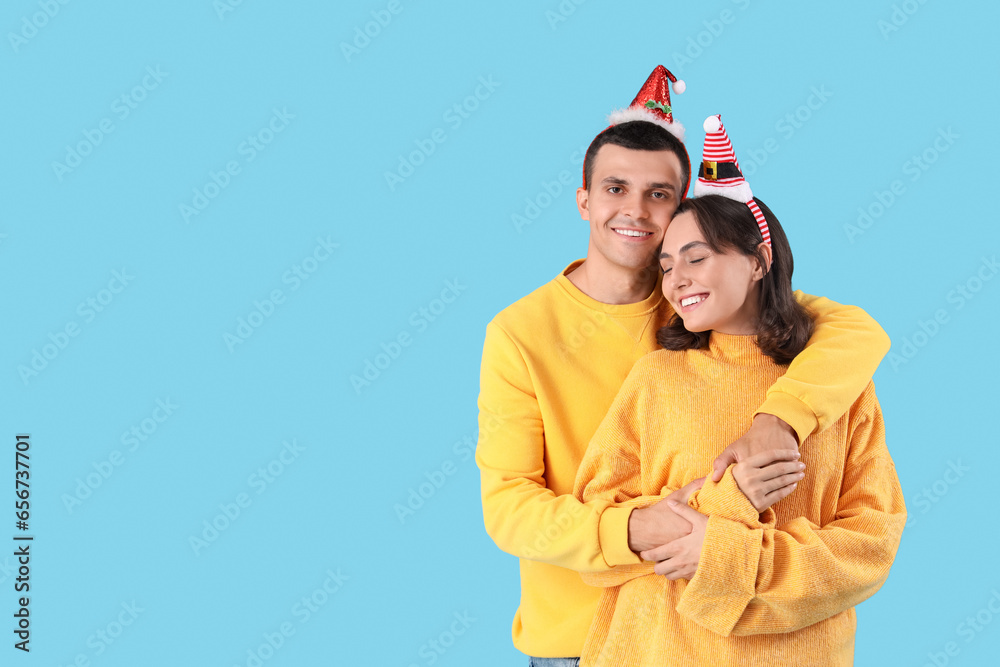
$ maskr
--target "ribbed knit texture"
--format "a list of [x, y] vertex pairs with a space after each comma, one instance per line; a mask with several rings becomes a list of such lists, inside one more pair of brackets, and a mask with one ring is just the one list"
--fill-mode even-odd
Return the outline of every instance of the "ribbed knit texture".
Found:
[[[555, 279], [502, 311], [487, 327], [482, 364], [477, 462], [481, 472], [483, 513], [487, 532], [501, 549], [520, 558], [521, 600], [511, 628], [515, 647], [538, 658], [579, 656], [601, 592], [583, 583], [578, 572], [606, 570], [613, 565], [639, 562], [626, 543], [629, 509], [611, 508], [606, 500], [584, 505], [572, 495], [577, 471], [588, 444], [635, 361], [657, 348], [654, 335], [672, 313], [658, 286], [648, 299], [636, 304], [610, 305], [598, 302], [579, 291], [565, 275], [580, 264], [576, 261]], [[860, 309], [797, 293], [797, 299], [815, 313], [817, 327], [810, 344], [762, 400], [737, 417], [745, 430], [755, 409], [777, 416], [793, 426], [802, 440], [818, 426], [824, 429], [846, 411], [865, 386], [888, 348], [888, 339], [876, 323]]]
[[[807, 439], [800, 448], [807, 475], [791, 495], [760, 515], [740, 492], [730, 469], [717, 485], [708, 481], [688, 504], [710, 517], [697, 572], [692, 581], [671, 581], [652, 572], [652, 563], [626, 565], [582, 576], [587, 583], [604, 588], [582, 656], [581, 665], [604, 667], [806, 665], [853, 665], [855, 605], [872, 595], [884, 583], [898, 546], [906, 515], [898, 479], [885, 442], [882, 417], [871, 383], [846, 414], [826, 430]], [[678, 352], [656, 351], [637, 362], [592, 440], [577, 477], [575, 494], [585, 502], [627, 502], [630, 498], [655, 496], [706, 474], [717, 454], [745, 430], [744, 417], [764, 400], [767, 390], [785, 371], [760, 352], [752, 336], [712, 335], [709, 350]]]

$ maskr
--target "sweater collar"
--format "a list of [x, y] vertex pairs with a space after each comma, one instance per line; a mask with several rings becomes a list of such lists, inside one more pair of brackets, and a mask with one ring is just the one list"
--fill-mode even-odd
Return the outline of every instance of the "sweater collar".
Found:
[[725, 334], [711, 331], [709, 341], [709, 352], [714, 357], [731, 361], [738, 364], [755, 365], [774, 365], [773, 361], [762, 352], [756, 341], [756, 335], [743, 335]]
[[556, 277], [556, 281], [570, 297], [589, 309], [617, 316], [629, 316], [644, 315], [656, 310], [664, 301], [659, 280], [649, 296], [638, 302], [626, 304], [607, 304], [592, 298], [580, 290], [566, 275], [578, 267], [584, 260], [580, 259], [571, 263]]

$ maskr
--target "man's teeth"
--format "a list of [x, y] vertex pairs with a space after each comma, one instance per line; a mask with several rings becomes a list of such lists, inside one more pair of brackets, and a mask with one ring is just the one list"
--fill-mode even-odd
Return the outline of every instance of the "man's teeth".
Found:
[[622, 235], [633, 237], [639, 237], [648, 236], [652, 234], [652, 232], [647, 232], [632, 230], [619, 229], [615, 229], [616, 232]]
[[701, 295], [693, 296], [682, 299], [681, 306], [684, 307], [698, 303], [699, 303], [705, 299], [705, 296]]

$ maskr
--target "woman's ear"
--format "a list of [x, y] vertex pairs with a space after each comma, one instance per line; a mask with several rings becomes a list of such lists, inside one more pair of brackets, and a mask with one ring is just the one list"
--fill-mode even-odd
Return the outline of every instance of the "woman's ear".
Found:
[[756, 257], [756, 265], [754, 269], [753, 276], [753, 280], [760, 280], [770, 270], [773, 259], [772, 248], [767, 242], [761, 242], [757, 248], [758, 253]]

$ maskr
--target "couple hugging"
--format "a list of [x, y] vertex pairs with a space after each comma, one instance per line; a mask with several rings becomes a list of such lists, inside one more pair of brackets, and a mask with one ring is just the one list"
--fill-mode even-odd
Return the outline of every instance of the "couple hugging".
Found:
[[487, 327], [481, 371], [480, 438], [477, 449], [486, 530], [499, 547], [520, 558], [521, 600], [512, 625], [513, 643], [537, 666], [851, 665], [854, 659], [855, 605], [871, 596], [886, 580], [907, 516], [871, 378], [888, 347], [887, 335], [863, 310], [791, 290], [792, 253], [775, 214], [750, 191], [719, 115], [706, 119], [704, 153], [691, 199], [685, 197], [692, 173], [680, 126], [672, 120], [668, 79], [679, 94], [683, 84], [660, 65], [628, 108], [617, 112], [587, 150], [577, 208], [591, 229], [587, 254], [548, 283], [499, 313]]

